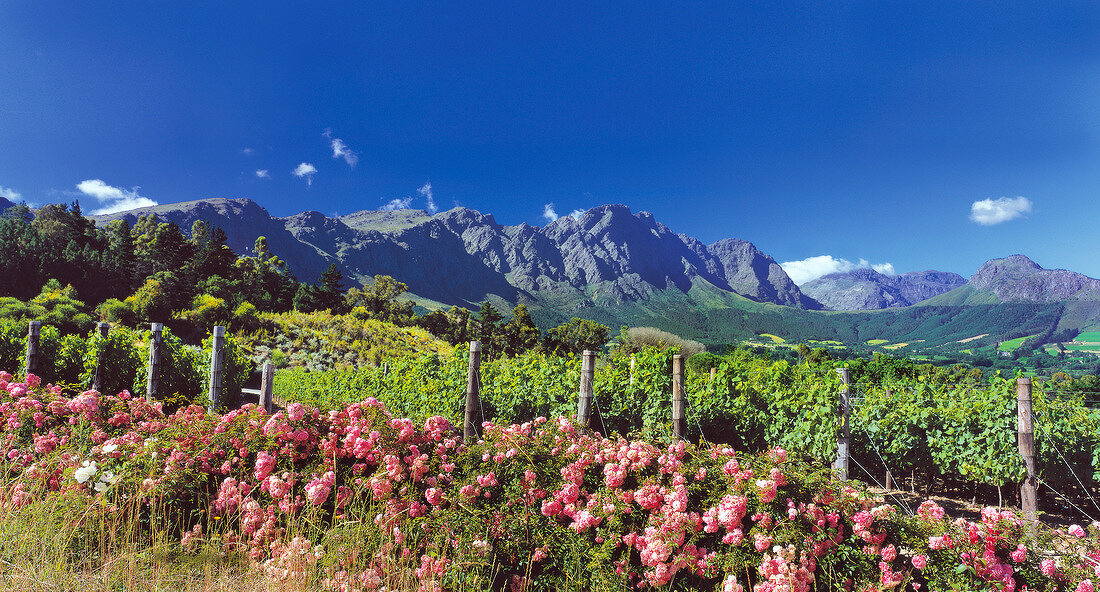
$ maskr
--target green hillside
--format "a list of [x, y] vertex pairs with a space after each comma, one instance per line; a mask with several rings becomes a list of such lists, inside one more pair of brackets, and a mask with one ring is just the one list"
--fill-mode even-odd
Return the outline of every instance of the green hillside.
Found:
[[774, 335], [788, 342], [835, 341], [850, 345], [911, 343], [923, 349], [938, 348], [942, 351], [954, 351], [975, 346], [971, 338], [985, 333], [992, 342], [1024, 336], [1041, 334], [1060, 327], [1066, 307], [1060, 303], [1037, 303], [1027, 302], [997, 303], [995, 296], [964, 287], [937, 298], [939, 303], [902, 308], [851, 312], [811, 311], [757, 302], [711, 288], [696, 288], [687, 294], [669, 290], [652, 295], [646, 303], [597, 302], [596, 306], [572, 302], [545, 301], [545, 306], [532, 305], [532, 314], [542, 326], [552, 326], [567, 319], [559, 310], [572, 310], [572, 315], [591, 319], [614, 328], [621, 326], [653, 326], [710, 345], [721, 345], [753, 339], [765, 334]]

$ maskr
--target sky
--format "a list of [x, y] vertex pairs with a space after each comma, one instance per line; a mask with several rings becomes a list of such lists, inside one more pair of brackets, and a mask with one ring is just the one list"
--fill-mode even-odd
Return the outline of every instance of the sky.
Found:
[[613, 202], [651, 213], [666, 226], [709, 243], [728, 236], [748, 240], [780, 262], [798, 283], [825, 272], [865, 266], [890, 274], [933, 269], [971, 275], [986, 260], [1022, 252], [1046, 268], [1066, 268], [1100, 278], [1100, 21], [1100, 3], [893, 2], [539, 2], [535, 3], [379, 2], [294, 3], [206, 2], [147, 3], [0, 0], [0, 196], [34, 205], [79, 200], [85, 213], [217, 197], [253, 199], [277, 217], [314, 209], [330, 216], [391, 206], [443, 211], [459, 205], [492, 214], [499, 223], [544, 225], [553, 218]]

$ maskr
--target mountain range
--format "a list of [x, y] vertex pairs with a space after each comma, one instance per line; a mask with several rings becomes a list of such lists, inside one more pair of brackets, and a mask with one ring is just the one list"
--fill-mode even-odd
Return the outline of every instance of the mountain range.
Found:
[[155, 206], [95, 217], [98, 224], [125, 218], [132, 226], [140, 215], [152, 213], [187, 230], [196, 219], [225, 229], [229, 246], [241, 254], [251, 253], [256, 237], [266, 236], [270, 251], [284, 260], [299, 279], [313, 282], [331, 262], [349, 279], [360, 281], [384, 273], [406, 283], [417, 302], [429, 308], [454, 305], [472, 307], [487, 299], [503, 309], [524, 302], [541, 325], [581, 316], [613, 326], [650, 324], [714, 344], [763, 333], [841, 340], [913, 337], [933, 326], [943, 339], [961, 339], [979, 333], [1039, 332], [1100, 324], [1100, 281], [1066, 270], [1045, 270], [1022, 255], [990, 260], [968, 280], [950, 272], [928, 271], [889, 276], [867, 269], [823, 276], [799, 288], [773, 258], [746, 241], [732, 237], [709, 244], [667, 228], [647, 212], [632, 213], [625, 205], [605, 205], [540, 226], [498, 224], [492, 215], [461, 207], [432, 215], [419, 210], [362, 211], [333, 218], [311, 210], [287, 217], [274, 217], [252, 200], [219, 198]]

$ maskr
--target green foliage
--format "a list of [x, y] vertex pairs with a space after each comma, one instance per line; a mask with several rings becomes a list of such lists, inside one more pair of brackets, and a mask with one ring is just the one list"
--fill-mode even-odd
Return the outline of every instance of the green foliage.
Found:
[[352, 288], [345, 295], [345, 307], [349, 309], [360, 307], [366, 310], [363, 312], [371, 318], [399, 325], [407, 325], [412, 323], [414, 305], [412, 301], [397, 299], [408, 290], [407, 285], [387, 275], [375, 275], [372, 283], [363, 282], [362, 288]]
[[254, 322], [252, 331], [235, 335], [258, 364], [274, 359], [276, 350], [285, 358], [283, 366], [303, 367], [313, 371], [369, 365], [379, 365], [392, 358], [424, 352], [438, 352], [449, 354], [452, 348], [418, 327], [400, 327], [373, 319], [361, 319], [354, 313], [347, 315], [335, 315], [324, 310], [312, 313], [289, 312], [276, 314], [270, 313], [260, 314]]
[[115, 395], [124, 390], [135, 392], [142, 390], [136, 385], [144, 385], [145, 376], [145, 362], [140, 350], [135, 347], [135, 334], [125, 327], [113, 327], [105, 338], [94, 330], [86, 340], [83, 355], [83, 370], [80, 376], [80, 383], [89, 388], [93, 385], [98, 372], [101, 393]]
[[[224, 339], [222, 351], [222, 389], [223, 397], [237, 395], [248, 379], [255, 365], [248, 354], [236, 339], [228, 335]], [[203, 342], [202, 357], [203, 375], [209, 376], [211, 372], [210, 363], [212, 358], [213, 344], [213, 336], [209, 335]]]
[[608, 340], [609, 328], [593, 321], [574, 317], [569, 322], [549, 330], [546, 339], [546, 347], [547, 351], [561, 355], [572, 353], [577, 355], [585, 350], [601, 351]]
[[[165, 326], [162, 333], [162, 341], [159, 353], [157, 391], [157, 400], [164, 402], [166, 411], [192, 404], [206, 405], [204, 371], [208, 365], [209, 355], [204, 359], [201, 349], [186, 345]], [[138, 344], [139, 350], [148, 352], [151, 331], [144, 331], [143, 341]], [[147, 389], [145, 381], [139, 381], [136, 395], [145, 396]], [[148, 377], [148, 362], [146, 357], [145, 362], [140, 377]]]

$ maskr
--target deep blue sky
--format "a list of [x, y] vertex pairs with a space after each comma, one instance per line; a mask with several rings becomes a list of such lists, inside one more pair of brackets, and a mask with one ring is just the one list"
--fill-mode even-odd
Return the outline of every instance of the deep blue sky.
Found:
[[[311, 209], [329, 214], [376, 208], [410, 196], [412, 207], [427, 207], [421, 188], [428, 182], [440, 210], [459, 204], [493, 214], [501, 224], [541, 224], [547, 203], [560, 215], [606, 203], [624, 203], [706, 243], [729, 236], [749, 240], [781, 262], [827, 257], [886, 265], [898, 272], [935, 268], [970, 275], [986, 259], [1022, 252], [1048, 268], [1069, 268], [1099, 278], [1100, 190], [1100, 4], [1095, 2], [1038, 4], [937, 2], [713, 3], [689, 8], [677, 3], [392, 3], [72, 2], [5, 0], [0, 3], [0, 193], [35, 204], [80, 199], [85, 212], [139, 197], [163, 203], [213, 197], [250, 197], [278, 216]], [[988, 213], [989, 225], [971, 220], [972, 203], [999, 199]], [[358, 159], [333, 157], [336, 138]], [[317, 171], [301, 178], [291, 173], [304, 162]]]

